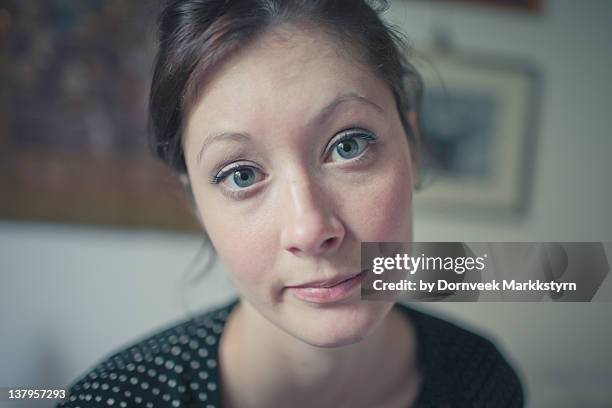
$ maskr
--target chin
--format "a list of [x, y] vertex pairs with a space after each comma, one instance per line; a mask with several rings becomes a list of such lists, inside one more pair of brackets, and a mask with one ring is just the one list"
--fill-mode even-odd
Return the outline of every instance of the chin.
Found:
[[[290, 305], [296, 309], [291, 312], [292, 317], [286, 328], [289, 333], [312, 346], [322, 348], [336, 348], [358, 343], [370, 335], [382, 322], [394, 304], [390, 302], [364, 301], [359, 300], [350, 304], [334, 305], [330, 307], [311, 307], [307, 305]], [[296, 322], [301, 322], [297, 326]]]

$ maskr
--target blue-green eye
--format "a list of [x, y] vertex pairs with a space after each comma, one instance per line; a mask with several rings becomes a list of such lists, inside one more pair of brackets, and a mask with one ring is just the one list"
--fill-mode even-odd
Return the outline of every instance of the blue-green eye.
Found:
[[238, 187], [243, 188], [249, 187], [256, 180], [256, 176], [254, 171], [252, 168], [248, 168], [244, 167], [246, 168], [239, 169], [233, 172], [232, 180]]
[[374, 135], [369, 132], [357, 129], [345, 131], [340, 140], [335, 143], [331, 153], [332, 157], [336, 154], [340, 156], [341, 159], [348, 160], [352, 159], [362, 154], [368, 146], [369, 144], [374, 143], [376, 139]]
[[263, 178], [258, 170], [254, 167], [241, 165], [237, 165], [221, 172], [217, 175], [212, 177], [211, 183], [216, 184], [224, 182], [229, 184], [230, 189], [235, 190], [248, 188]]

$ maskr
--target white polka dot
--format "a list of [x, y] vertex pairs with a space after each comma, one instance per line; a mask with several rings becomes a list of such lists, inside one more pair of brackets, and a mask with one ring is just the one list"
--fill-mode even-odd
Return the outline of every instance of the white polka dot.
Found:
[[207, 388], [211, 391], [215, 391], [217, 387], [216, 384], [217, 383], [211, 382], [207, 384]]
[[199, 397], [200, 401], [206, 401], [208, 397], [206, 393], [204, 393], [202, 392], [198, 394], [198, 399]]
[[110, 406], [114, 405], [114, 401], [115, 402], [113, 398], [109, 398], [107, 401], [107, 404]]
[[172, 406], [175, 407], [179, 407], [180, 404], [178, 400], [173, 400], [172, 402]]
[[121, 401], [119, 405], [121, 406], [119, 407], [125, 408], [127, 407], [127, 403], [125, 401]]
[[135, 402], [139, 404], [142, 403], [142, 398], [140, 396], [136, 396], [134, 399]]
[[212, 359], [208, 359], [207, 361], [207, 365], [209, 368], [213, 368], [216, 367], [216, 360]]
[[168, 394], [163, 394], [162, 397], [165, 401], [169, 401], [170, 399], [170, 395]]

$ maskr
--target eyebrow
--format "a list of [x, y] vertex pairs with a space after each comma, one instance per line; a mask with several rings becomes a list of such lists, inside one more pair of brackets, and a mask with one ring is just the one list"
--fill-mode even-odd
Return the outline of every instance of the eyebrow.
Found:
[[[328, 104], [320, 110], [318, 114], [309, 121], [308, 126], [310, 126], [316, 122], [326, 122], [332, 114], [333, 114], [337, 107], [346, 102], [351, 101], [359, 101], [367, 104], [382, 114], [384, 111], [380, 106], [368, 98], [353, 92], [349, 92], [340, 95], [335, 98]], [[213, 143], [221, 141], [248, 141], [252, 139], [249, 133], [237, 132], [222, 132], [220, 133], [212, 134], [205, 139], [196, 157], [196, 162], [199, 164], [206, 149]]]

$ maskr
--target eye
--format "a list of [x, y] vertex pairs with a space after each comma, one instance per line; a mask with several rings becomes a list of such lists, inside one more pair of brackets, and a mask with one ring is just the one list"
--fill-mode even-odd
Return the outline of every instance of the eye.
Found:
[[361, 155], [367, 148], [371, 144], [375, 143], [376, 137], [371, 132], [360, 129], [352, 129], [340, 133], [341, 135], [340, 139], [334, 142], [331, 153], [332, 158], [339, 156], [341, 160], [350, 160]]
[[245, 188], [251, 186], [256, 180], [256, 174], [253, 168], [245, 167], [234, 171], [230, 180], [232, 180], [237, 186], [241, 188]]
[[228, 184], [228, 189], [233, 190], [246, 189], [264, 178], [257, 169], [251, 166], [240, 165], [236, 165], [225, 170], [220, 171], [218, 175], [212, 177], [211, 182], [215, 184], [223, 183]]

